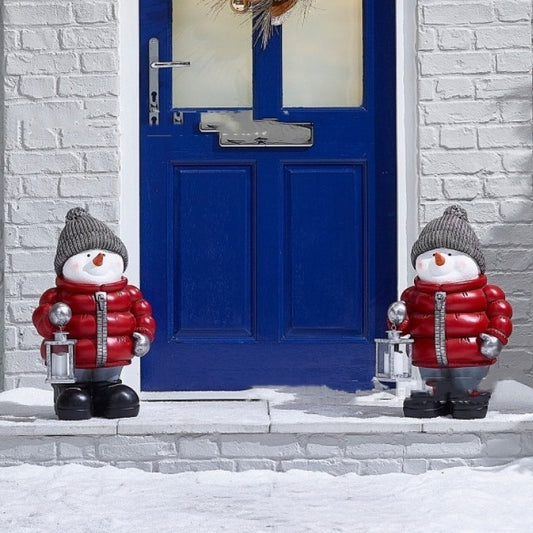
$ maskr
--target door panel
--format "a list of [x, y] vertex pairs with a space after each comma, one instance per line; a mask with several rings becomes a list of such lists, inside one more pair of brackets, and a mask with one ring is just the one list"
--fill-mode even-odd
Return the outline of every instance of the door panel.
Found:
[[[265, 49], [252, 32], [250, 19], [227, 12], [202, 18], [197, 0], [174, 1], [181, 11], [173, 10], [173, 0], [141, 0], [141, 112], [141, 286], [153, 307], [159, 330], [149, 356], [142, 359], [142, 389], [147, 390], [231, 390], [263, 385], [322, 385], [348, 390], [370, 387], [373, 374], [373, 338], [382, 332], [386, 307], [396, 294], [395, 141], [394, 0], [372, 1], [356, 2], [317, 0], [316, 11], [335, 5], [334, 19], [345, 39], [331, 39], [316, 16], [305, 37], [339, 44], [342, 50], [306, 55], [307, 48], [289, 33], [305, 32], [306, 21], [290, 22], [277, 29]], [[151, 121], [154, 100], [148, 81], [148, 41], [154, 37], [159, 40], [160, 60], [191, 61], [191, 67], [158, 71], [158, 121]], [[238, 69], [227, 68], [233, 58], [220, 53], [225, 44], [205, 30], [206, 26], [222, 24], [223, 32], [249, 43], [236, 48], [249, 59]], [[290, 54], [310, 68], [289, 67]], [[203, 27], [205, 33], [191, 38], [192, 27]], [[350, 26], [339, 22], [355, 17], [351, 36]], [[346, 60], [350, 69], [334, 67]], [[248, 88], [235, 90], [233, 82]]]
[[[305, 164], [285, 166], [285, 172], [286, 278], [287, 317], [285, 338], [290, 339], [318, 336], [322, 339], [334, 339], [339, 337], [360, 335], [362, 331], [363, 258], [363, 231], [364, 213], [362, 197], [363, 189], [363, 169], [361, 165]], [[357, 296], [352, 298], [346, 298], [346, 294]]]
[[171, 231], [175, 239], [173, 262], [176, 278], [171, 292], [174, 296], [175, 339], [190, 338], [204, 339], [228, 336], [245, 339], [252, 336], [252, 262], [253, 168], [249, 166], [201, 165], [175, 168], [174, 193], [174, 226]]

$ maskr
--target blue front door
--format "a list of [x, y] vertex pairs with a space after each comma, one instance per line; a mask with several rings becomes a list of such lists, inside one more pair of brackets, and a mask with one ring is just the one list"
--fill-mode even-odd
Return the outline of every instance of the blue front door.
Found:
[[[141, 286], [153, 309], [159, 328], [150, 355], [142, 360], [142, 390], [234, 390], [263, 385], [322, 385], [351, 391], [370, 386], [373, 373], [373, 338], [383, 332], [386, 306], [396, 295], [395, 57], [394, 0], [362, 1], [359, 45], [335, 56], [340, 61], [356, 62], [359, 49], [361, 66], [359, 89], [352, 79], [358, 71], [328, 64], [329, 55], [290, 39], [288, 22], [276, 28], [266, 46], [249, 30], [249, 60], [242, 44], [235, 47], [245, 55], [242, 65], [232, 57], [226, 68], [210, 56], [209, 39], [203, 30], [192, 31], [181, 0], [141, 0], [141, 103]], [[245, 15], [232, 14], [226, 30], [244, 32]], [[321, 41], [320, 16], [309, 27], [313, 43]], [[214, 11], [192, 18], [206, 24], [218, 16]], [[190, 61], [190, 67], [165, 68], [170, 60]], [[192, 39], [203, 40], [201, 54], [187, 48]], [[212, 50], [215, 57], [223, 43], [213, 38]], [[337, 3], [337, 9], [344, 9], [345, 0], [316, 0]], [[298, 21], [298, 31], [306, 31], [307, 20]], [[205, 59], [206, 65], [197, 72], [191, 70]]]

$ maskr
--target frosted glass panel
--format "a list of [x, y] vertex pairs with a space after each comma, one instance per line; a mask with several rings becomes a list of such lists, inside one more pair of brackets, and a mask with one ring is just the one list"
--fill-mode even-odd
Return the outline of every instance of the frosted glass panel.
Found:
[[233, 13], [229, 6], [214, 13], [212, 8], [213, 3], [206, 0], [173, 0], [173, 22], [172, 26], [173, 44], [173, 61], [191, 61], [191, 66], [173, 70], [173, 107], [181, 109], [185, 108], [252, 107], [252, 25], [251, 18]]
[[363, 51], [362, 28], [362, 0], [316, 0], [312, 7], [305, 16], [295, 12], [283, 23], [283, 106], [288, 107], [354, 107], [362, 105], [363, 97]]

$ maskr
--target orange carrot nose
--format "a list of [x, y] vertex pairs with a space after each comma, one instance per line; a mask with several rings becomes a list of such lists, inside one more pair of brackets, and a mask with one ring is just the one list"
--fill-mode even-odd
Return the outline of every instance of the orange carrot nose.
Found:
[[444, 265], [446, 261], [445, 256], [444, 256], [438, 252], [434, 254], [435, 260], [435, 264], [436, 262], [437, 266], [441, 266]]
[[97, 256], [95, 256], [93, 260], [93, 264], [96, 266], [100, 266], [103, 264], [104, 254], [102, 253], [98, 253]]

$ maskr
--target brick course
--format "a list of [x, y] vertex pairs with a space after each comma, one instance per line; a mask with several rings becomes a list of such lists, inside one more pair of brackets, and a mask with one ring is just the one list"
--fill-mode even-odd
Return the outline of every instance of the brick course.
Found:
[[478, 428], [466, 431], [389, 433], [380, 435], [335, 433], [321, 436], [289, 433], [283, 435], [268, 433], [255, 435], [239, 434], [200, 434], [196, 435], [178, 434], [123, 435], [87, 434], [82, 436], [68, 435], [14, 435], [4, 436], [0, 445], [0, 467], [22, 464], [51, 465], [78, 463], [90, 466], [111, 465], [122, 468], [138, 468], [152, 472], [171, 473], [214, 470], [240, 471], [262, 469], [283, 472], [294, 469], [326, 472], [335, 476], [351, 472], [363, 475], [377, 475], [398, 472], [414, 474], [460, 466], [487, 466], [504, 465], [519, 458], [531, 456], [533, 448], [533, 433], [526, 429], [519, 433], [494, 431]]

